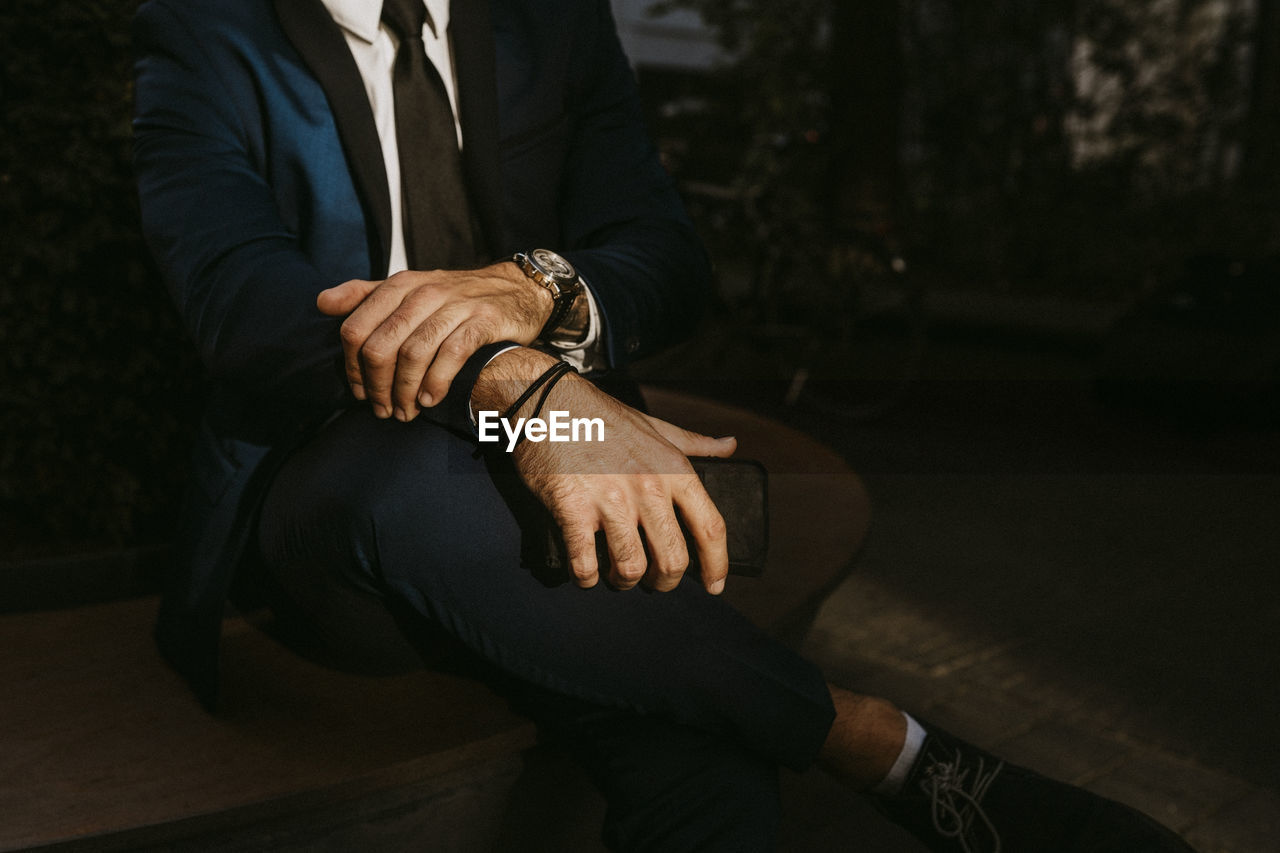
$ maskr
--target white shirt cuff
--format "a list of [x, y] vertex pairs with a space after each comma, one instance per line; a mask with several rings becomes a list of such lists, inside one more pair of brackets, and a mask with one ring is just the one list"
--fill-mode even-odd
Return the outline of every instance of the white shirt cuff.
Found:
[[[478, 426], [478, 423], [474, 406], [474, 401], [468, 400], [468, 411], [471, 423], [473, 427]], [[502, 349], [492, 355], [485, 364], [486, 366], [499, 356], [509, 351], [520, 348], [519, 345], [513, 345]]]

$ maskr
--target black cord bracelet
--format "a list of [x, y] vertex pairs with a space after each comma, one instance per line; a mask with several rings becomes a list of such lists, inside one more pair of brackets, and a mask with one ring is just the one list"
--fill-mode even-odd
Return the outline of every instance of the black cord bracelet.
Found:
[[566, 370], [573, 370], [572, 366], [562, 361], [558, 361], [537, 377], [506, 411], [502, 413], [502, 418], [508, 421], [517, 414], [520, 408], [546, 383], [559, 375], [563, 375]]
[[555, 385], [567, 374], [571, 372], [576, 372], [570, 364], [564, 363], [565, 369], [558, 372], [553, 375], [546, 381], [541, 394], [529, 418], [534, 418], [538, 417], [550, 394]]
[[[541, 410], [555, 384], [567, 373], [576, 371], [572, 365], [566, 362], [558, 361], [537, 377], [500, 417], [508, 424], [519, 410], [540, 388], [544, 389], [530, 417], [536, 417]], [[511, 450], [513, 451], [526, 436], [522, 430]], [[483, 454], [483, 445], [476, 447], [473, 457], [478, 458]]]
[[[571, 372], [576, 372], [572, 365], [566, 362], [559, 362], [539, 377], [522, 396], [503, 416], [508, 422], [516, 415], [521, 405], [541, 386], [542, 392], [529, 417], [531, 419], [538, 416], [555, 385], [567, 374]], [[527, 431], [521, 431], [510, 449], [512, 453], [527, 436]]]

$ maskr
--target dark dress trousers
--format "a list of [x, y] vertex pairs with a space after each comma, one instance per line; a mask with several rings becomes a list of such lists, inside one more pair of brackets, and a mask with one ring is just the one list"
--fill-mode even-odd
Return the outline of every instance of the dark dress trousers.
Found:
[[[451, 634], [499, 671], [566, 701], [632, 716], [626, 746], [604, 716], [565, 712], [565, 719], [597, 720], [591, 738], [616, 765], [627, 754], [661, 765], [659, 739], [681, 767], [625, 785], [616, 767], [601, 776], [619, 800], [678, 776], [686, 789], [727, 788], [765, 766], [810, 764], [829, 726], [832, 710], [818, 671], [771, 641], [691, 578], [673, 593], [590, 591], [534, 578], [519, 567], [519, 529], [493, 462], [473, 459], [466, 402], [481, 360], [471, 360], [447, 400], [410, 425], [378, 421], [350, 397], [342, 375], [338, 325], [315, 308], [317, 292], [351, 278], [382, 278], [390, 245], [390, 204], [379, 142], [361, 79], [341, 33], [319, 0], [149, 0], [137, 14], [136, 161], [145, 234], [208, 373], [209, 391], [182, 534], [183, 560], [167, 581], [156, 633], [162, 651], [208, 705], [216, 700], [218, 633], [235, 574], [262, 554], [278, 573], [325, 572]], [[708, 264], [643, 128], [632, 75], [620, 50], [607, 0], [454, 0], [451, 14], [465, 176], [489, 258], [545, 245], [566, 255], [590, 283], [602, 313], [608, 363], [616, 369], [691, 332], [707, 295]], [[709, 748], [702, 732], [718, 732], [738, 758], [702, 762], [720, 768], [714, 784], [688, 769], [688, 759]], [[632, 848], [663, 823], [636, 817], [671, 810], [656, 800], [652, 809], [620, 813], [613, 826]], [[670, 828], [653, 849], [707, 847], [705, 829]], [[760, 827], [743, 815], [740, 833], [758, 847]], [[693, 740], [673, 751], [670, 723]], [[735, 849], [722, 825], [717, 846]]]

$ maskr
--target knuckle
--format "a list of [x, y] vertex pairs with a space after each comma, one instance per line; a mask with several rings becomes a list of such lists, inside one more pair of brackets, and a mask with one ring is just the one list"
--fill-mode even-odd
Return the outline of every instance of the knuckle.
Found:
[[628, 578], [640, 578], [648, 568], [648, 560], [644, 549], [636, 539], [626, 539], [616, 544], [611, 556], [612, 561], [620, 574]]
[[362, 361], [369, 367], [378, 368], [394, 363], [395, 353], [386, 346], [382, 341], [366, 343], [361, 352]]
[[364, 334], [352, 320], [347, 320], [342, 323], [339, 330], [340, 339], [344, 346], [349, 348], [358, 346], [364, 342]]
[[566, 548], [571, 555], [578, 556], [594, 552], [594, 535], [584, 530], [579, 531], [569, 530], [563, 530], [562, 535], [565, 542]]
[[615, 563], [615, 567], [619, 576], [629, 582], [634, 582], [639, 580], [645, 573], [647, 566], [642, 560], [620, 560]]
[[655, 476], [644, 476], [639, 479], [638, 487], [642, 495], [648, 500], [657, 502], [665, 500], [668, 496], [666, 484], [662, 478]]
[[405, 337], [414, 326], [413, 319], [402, 306], [389, 314], [383, 322], [381, 331], [384, 335], [396, 337]]
[[624, 564], [629, 565], [642, 564], [646, 562], [644, 550], [637, 536], [632, 531], [628, 531], [632, 535], [627, 535], [621, 531], [616, 531], [610, 537], [611, 555], [615, 563], [620, 565]]
[[630, 502], [626, 491], [619, 483], [612, 482], [603, 487], [599, 495], [602, 505], [613, 511], [619, 511], [628, 507]]
[[678, 581], [684, 574], [688, 567], [687, 557], [682, 560], [674, 560], [660, 564], [657, 568], [658, 573], [664, 578], [673, 581]]
[[438, 342], [447, 335], [449, 328], [445, 320], [438, 314], [431, 314], [421, 324], [413, 337], [418, 338], [434, 347], [438, 347]]
[[687, 569], [690, 559], [690, 555], [682, 536], [677, 529], [663, 552], [664, 558], [664, 566], [673, 571], [682, 572]]
[[464, 332], [463, 334], [451, 336], [439, 348], [441, 354], [453, 360], [464, 360], [472, 354], [477, 347], [473, 346], [468, 335]]
[[668, 576], [680, 576], [687, 570], [689, 562], [689, 555], [682, 540], [674, 537], [664, 543], [663, 547], [655, 549], [654, 558], [655, 567], [659, 573]]
[[429, 312], [432, 300], [432, 295], [429, 288], [419, 286], [406, 293], [401, 303], [402, 309], [414, 312], [420, 316]]
[[726, 538], [727, 532], [727, 528], [722, 516], [717, 511], [713, 517], [706, 521], [703, 525], [703, 531], [704, 535], [709, 541], [718, 542]]
[[426, 362], [430, 352], [428, 343], [420, 337], [414, 335], [404, 343], [400, 350], [400, 354], [401, 358], [410, 363], [419, 364]]

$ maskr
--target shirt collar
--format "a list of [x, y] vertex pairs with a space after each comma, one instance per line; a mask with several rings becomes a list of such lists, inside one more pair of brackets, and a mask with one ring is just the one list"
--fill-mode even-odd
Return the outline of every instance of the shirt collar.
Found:
[[[338, 25], [364, 41], [371, 43], [376, 39], [379, 31], [381, 12], [381, 3], [376, 0], [322, 0], [323, 4]], [[425, 4], [435, 26], [436, 33], [441, 35], [448, 29], [450, 0], [425, 0]]]

